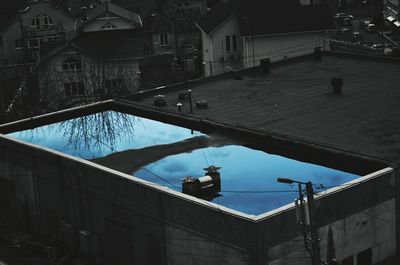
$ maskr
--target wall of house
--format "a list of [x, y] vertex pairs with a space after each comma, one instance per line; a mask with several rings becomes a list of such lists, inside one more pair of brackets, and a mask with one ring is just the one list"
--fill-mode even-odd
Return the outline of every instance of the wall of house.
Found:
[[[139, 63], [137, 60], [121, 61], [111, 61], [102, 62], [74, 50], [62, 52], [48, 59], [45, 63], [41, 64], [39, 72], [39, 85], [41, 98], [50, 104], [50, 106], [56, 107], [61, 102], [68, 98], [65, 91], [64, 83], [82, 82], [84, 86], [84, 95], [70, 96], [70, 100], [95, 100], [97, 96], [100, 98], [107, 95], [107, 91], [103, 91], [106, 80], [124, 80], [120, 88], [126, 88], [125, 94], [134, 92], [140, 90], [140, 82]], [[71, 57], [81, 62], [81, 69], [75, 70], [63, 70], [62, 66], [64, 61]]]
[[307, 54], [313, 53], [315, 47], [323, 46], [323, 39], [326, 35], [322, 33], [301, 33], [299, 34], [288, 34], [271, 36], [249, 37], [242, 38], [243, 44], [243, 66], [246, 68], [260, 65], [260, 59], [269, 58], [272, 62]]
[[10, 64], [16, 61], [21, 58], [22, 58], [24, 51], [23, 49], [16, 49], [15, 46], [15, 40], [23, 38], [22, 37], [20, 24], [18, 20], [16, 20], [16, 21], [8, 26], [2, 33], [3, 40], [3, 44], [1, 47], [0, 55], [4, 65]]
[[[15, 49], [15, 40], [23, 38], [27, 40], [33, 38], [42, 37], [44, 42], [48, 42], [47, 36], [52, 35], [60, 35], [64, 34], [69, 35], [75, 31], [75, 19], [64, 13], [61, 9], [57, 9], [51, 6], [50, 2], [37, 2], [30, 4], [30, 8], [26, 11], [19, 14], [14, 20], [1, 34], [3, 37], [3, 45], [0, 52], [0, 59], [8, 59], [10, 64], [22, 59], [24, 56], [24, 49]], [[41, 15], [42, 14], [47, 14], [53, 21], [53, 25], [46, 29], [36, 29], [31, 26], [32, 19], [37, 15]], [[22, 35], [21, 32], [22, 27], [24, 32]]]
[[[147, 183], [135, 178], [86, 161], [36, 146], [30, 145], [0, 136], [0, 177], [14, 182], [18, 191], [18, 205], [28, 205], [32, 229], [37, 232], [55, 235], [70, 245], [92, 256], [101, 264], [206, 264], [292, 264], [295, 258], [297, 264], [310, 264], [297, 228], [295, 210], [291, 204], [256, 217], [236, 212], [171, 190], [165, 187]], [[388, 168], [330, 190], [318, 197], [315, 203], [317, 225], [320, 229], [322, 260], [326, 257], [329, 226], [332, 231], [333, 244], [337, 258], [356, 257], [359, 252], [371, 248], [373, 264], [395, 254], [394, 206], [395, 176], [392, 169]], [[351, 243], [358, 242], [356, 247]]]
[[[95, 19], [83, 27], [83, 31], [86, 32], [94, 32], [108, 30], [116, 30], [133, 29], [137, 28], [136, 24], [133, 24], [126, 20], [122, 18], [118, 17], [108, 17], [102, 16], [100, 17]], [[115, 28], [109, 29], [102, 29], [102, 27], [109, 23], [116, 27]]]
[[[203, 33], [202, 37], [203, 49], [203, 58], [204, 72], [205, 76], [216, 75], [226, 72], [230, 68], [234, 68], [238, 61], [240, 63], [241, 52], [242, 48], [240, 40], [240, 35], [238, 26], [237, 21], [235, 17], [231, 17], [224, 23], [209, 35]], [[228, 34], [229, 36], [236, 35], [237, 37], [237, 51], [232, 51], [232, 43], [231, 46], [231, 51], [226, 51], [226, 37]], [[230, 55], [234, 55], [234, 59], [231, 59]]]

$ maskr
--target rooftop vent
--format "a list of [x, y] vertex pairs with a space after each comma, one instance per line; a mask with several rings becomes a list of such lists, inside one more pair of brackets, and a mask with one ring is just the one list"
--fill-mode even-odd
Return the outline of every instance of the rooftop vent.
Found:
[[343, 79], [341, 78], [332, 78], [331, 80], [331, 84], [333, 88], [333, 94], [336, 95], [342, 95], [342, 93]]
[[212, 166], [203, 169], [206, 171], [206, 175], [198, 178], [190, 177], [185, 177], [182, 181], [182, 192], [186, 194], [192, 195], [198, 197], [203, 197], [204, 195], [217, 193], [221, 191], [221, 185], [220, 174], [218, 171], [221, 167]]
[[314, 58], [315, 60], [320, 61], [322, 58], [322, 54], [321, 47], [315, 47], [314, 50]]
[[200, 100], [196, 101], [196, 108], [201, 109], [207, 109], [208, 107], [208, 101], [204, 100]]
[[271, 62], [269, 58], [265, 58], [260, 60], [260, 64], [262, 71], [262, 73], [267, 74], [270, 72], [270, 64]]
[[164, 95], [155, 95], [153, 99], [154, 105], [159, 106], [165, 106], [166, 104], [166, 100]]

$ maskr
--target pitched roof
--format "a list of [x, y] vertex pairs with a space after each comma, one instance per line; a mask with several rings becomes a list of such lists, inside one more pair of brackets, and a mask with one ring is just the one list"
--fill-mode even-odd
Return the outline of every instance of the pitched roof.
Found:
[[221, 1], [208, 12], [204, 16], [200, 17], [196, 24], [201, 28], [201, 30], [208, 34], [210, 33], [227, 19], [235, 13], [240, 7], [244, 0], [231, 0], [228, 2]]
[[108, 12], [112, 13], [118, 16], [127, 20], [135, 23], [141, 26], [142, 26], [142, 21], [139, 15], [135, 13], [120, 7], [108, 2], [106, 2], [102, 4], [91, 10], [89, 10], [87, 14], [89, 18], [84, 24], [86, 24], [105, 13]]
[[278, 1], [266, 0], [232, 0], [226, 3], [222, 2], [213, 9], [198, 20], [197, 25], [207, 34], [212, 32], [228, 18], [234, 15], [237, 17], [241, 36], [252, 36], [309, 31], [326, 30], [335, 28], [333, 18], [328, 9], [322, 6], [301, 6], [298, 0], [282, 0]]

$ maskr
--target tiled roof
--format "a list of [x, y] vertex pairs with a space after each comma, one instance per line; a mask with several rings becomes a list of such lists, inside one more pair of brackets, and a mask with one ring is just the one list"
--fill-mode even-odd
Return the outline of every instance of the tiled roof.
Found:
[[241, 36], [252, 36], [274, 34], [282, 33], [299, 32], [334, 29], [335, 25], [331, 14], [327, 8], [319, 6], [312, 7], [306, 6], [301, 6], [298, 1], [290, 0], [273, 1], [261, 0], [232, 0], [227, 3], [222, 2], [198, 20], [197, 24], [205, 33], [209, 34], [231, 16], [235, 15], [238, 20]]

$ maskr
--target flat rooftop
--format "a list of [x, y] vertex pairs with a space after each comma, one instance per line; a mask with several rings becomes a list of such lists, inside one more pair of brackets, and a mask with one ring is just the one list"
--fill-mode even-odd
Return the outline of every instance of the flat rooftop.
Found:
[[[392, 163], [400, 162], [400, 61], [388, 60], [366, 57], [330, 53], [323, 56], [321, 62], [309, 57], [298, 58], [272, 65], [270, 74], [263, 74], [260, 68], [248, 70], [235, 75], [227, 75], [189, 83], [181, 86], [161, 88], [152, 92], [146, 92], [139, 96], [133, 96], [128, 99], [142, 106], [167, 112], [174, 112], [184, 116], [190, 116], [251, 129], [271, 134], [280, 135], [314, 144], [357, 154]], [[334, 95], [330, 80], [336, 77], [343, 78], [343, 92], [342, 96]], [[189, 100], [178, 100], [179, 89], [192, 89], [193, 113], [190, 113]], [[164, 94], [168, 105], [160, 107], [154, 106], [152, 97], [157, 94]], [[199, 100], [208, 100], [208, 109], [197, 109], [194, 104]], [[179, 102], [183, 103], [182, 111], [178, 112], [176, 105]]]

